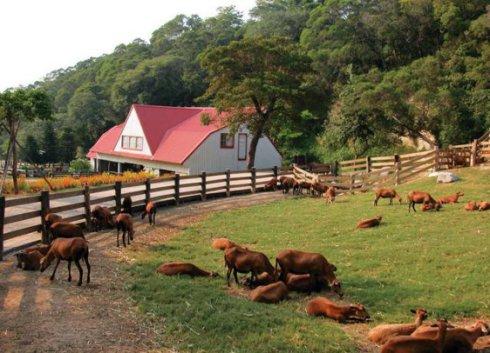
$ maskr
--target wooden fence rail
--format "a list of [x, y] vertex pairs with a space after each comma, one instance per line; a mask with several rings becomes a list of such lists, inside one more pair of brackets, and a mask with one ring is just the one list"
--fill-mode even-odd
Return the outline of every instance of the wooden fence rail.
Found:
[[209, 197], [223, 196], [228, 197], [234, 194], [249, 192], [253, 193], [263, 190], [266, 183], [274, 177], [290, 174], [292, 172], [275, 167], [270, 169], [253, 169], [249, 171], [242, 171], [232, 172], [228, 170], [221, 173], [202, 173], [198, 175], [165, 177], [145, 180], [144, 182], [123, 184], [119, 181], [112, 185], [91, 188], [86, 186], [81, 190], [53, 193], [44, 190], [39, 195], [10, 199], [0, 196], [0, 261], [5, 253], [3, 241], [35, 232], [40, 232], [39, 240], [23, 244], [27, 246], [40, 241], [47, 242], [47, 234], [44, 225], [44, 216], [49, 212], [59, 213], [67, 221], [83, 223], [87, 229], [91, 229], [91, 218], [90, 213], [93, 205], [103, 204], [113, 211], [119, 212], [121, 208], [121, 200], [126, 196], [131, 196], [135, 207], [142, 206], [150, 198], [160, 206], [164, 204], [177, 204], [186, 200], [205, 200]]

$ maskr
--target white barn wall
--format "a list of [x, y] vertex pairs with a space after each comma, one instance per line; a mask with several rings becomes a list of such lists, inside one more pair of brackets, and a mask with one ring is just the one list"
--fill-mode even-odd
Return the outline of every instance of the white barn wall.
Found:
[[[140, 154], [148, 155], [152, 156], [151, 151], [147, 141], [143, 130], [135, 110], [132, 108], [129, 114], [125, 125], [114, 149], [115, 151], [120, 152]], [[124, 149], [122, 147], [121, 141], [123, 135], [130, 136], [143, 137], [143, 151], [138, 150]]]
[[[211, 134], [189, 157], [184, 163], [184, 166], [188, 168], [191, 175], [197, 174], [203, 171], [210, 172], [221, 172], [227, 169], [234, 171], [247, 170], [247, 161], [238, 161], [238, 133], [248, 133], [245, 127], [235, 134], [235, 143], [233, 149], [220, 148], [220, 137], [221, 133], [229, 132], [229, 128], [224, 128]], [[275, 147], [267, 137], [262, 137], [259, 141], [256, 153], [255, 168], [271, 168], [274, 166], [281, 166], [282, 158]], [[247, 149], [247, 158], [252, 136], [248, 134]]]

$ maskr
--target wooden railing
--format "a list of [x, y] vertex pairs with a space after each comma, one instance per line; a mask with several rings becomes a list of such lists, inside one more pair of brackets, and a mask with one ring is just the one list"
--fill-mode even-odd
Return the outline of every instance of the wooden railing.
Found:
[[280, 170], [276, 167], [270, 169], [254, 169], [247, 171], [212, 173], [204, 172], [198, 175], [184, 176], [175, 175], [171, 177], [151, 179], [136, 183], [125, 183], [117, 182], [112, 185], [91, 188], [87, 186], [82, 190], [54, 193], [43, 191], [39, 194], [25, 197], [7, 199], [0, 195], [0, 261], [4, 254], [4, 241], [35, 232], [41, 232], [39, 239], [32, 240], [22, 243], [22, 247], [29, 246], [40, 241], [47, 242], [47, 235], [44, 225], [44, 216], [49, 212], [60, 214], [66, 221], [84, 224], [87, 229], [91, 230], [91, 221], [90, 212], [93, 205], [104, 204], [112, 211], [119, 212], [121, 208], [121, 200], [126, 196], [131, 196], [133, 200], [133, 207], [140, 208], [151, 198], [158, 206], [176, 204], [191, 200], [204, 200], [208, 197], [230, 196], [237, 193], [255, 192], [263, 190], [266, 183], [274, 177], [292, 173], [287, 170]]

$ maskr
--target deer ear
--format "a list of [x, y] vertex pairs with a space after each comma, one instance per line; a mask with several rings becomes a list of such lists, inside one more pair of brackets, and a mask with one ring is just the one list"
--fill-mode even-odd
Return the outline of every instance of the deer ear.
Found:
[[414, 309], [410, 309], [410, 312], [415, 314], [416, 312], [416, 310]]

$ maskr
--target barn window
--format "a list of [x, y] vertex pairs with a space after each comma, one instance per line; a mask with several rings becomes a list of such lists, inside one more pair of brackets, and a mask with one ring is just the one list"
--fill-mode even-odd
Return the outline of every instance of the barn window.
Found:
[[234, 135], [226, 133], [221, 133], [220, 138], [220, 144], [221, 148], [234, 148]]
[[132, 136], [124, 136], [123, 134], [121, 144], [123, 149], [138, 150], [140, 151], [143, 150], [143, 139], [142, 137]]

